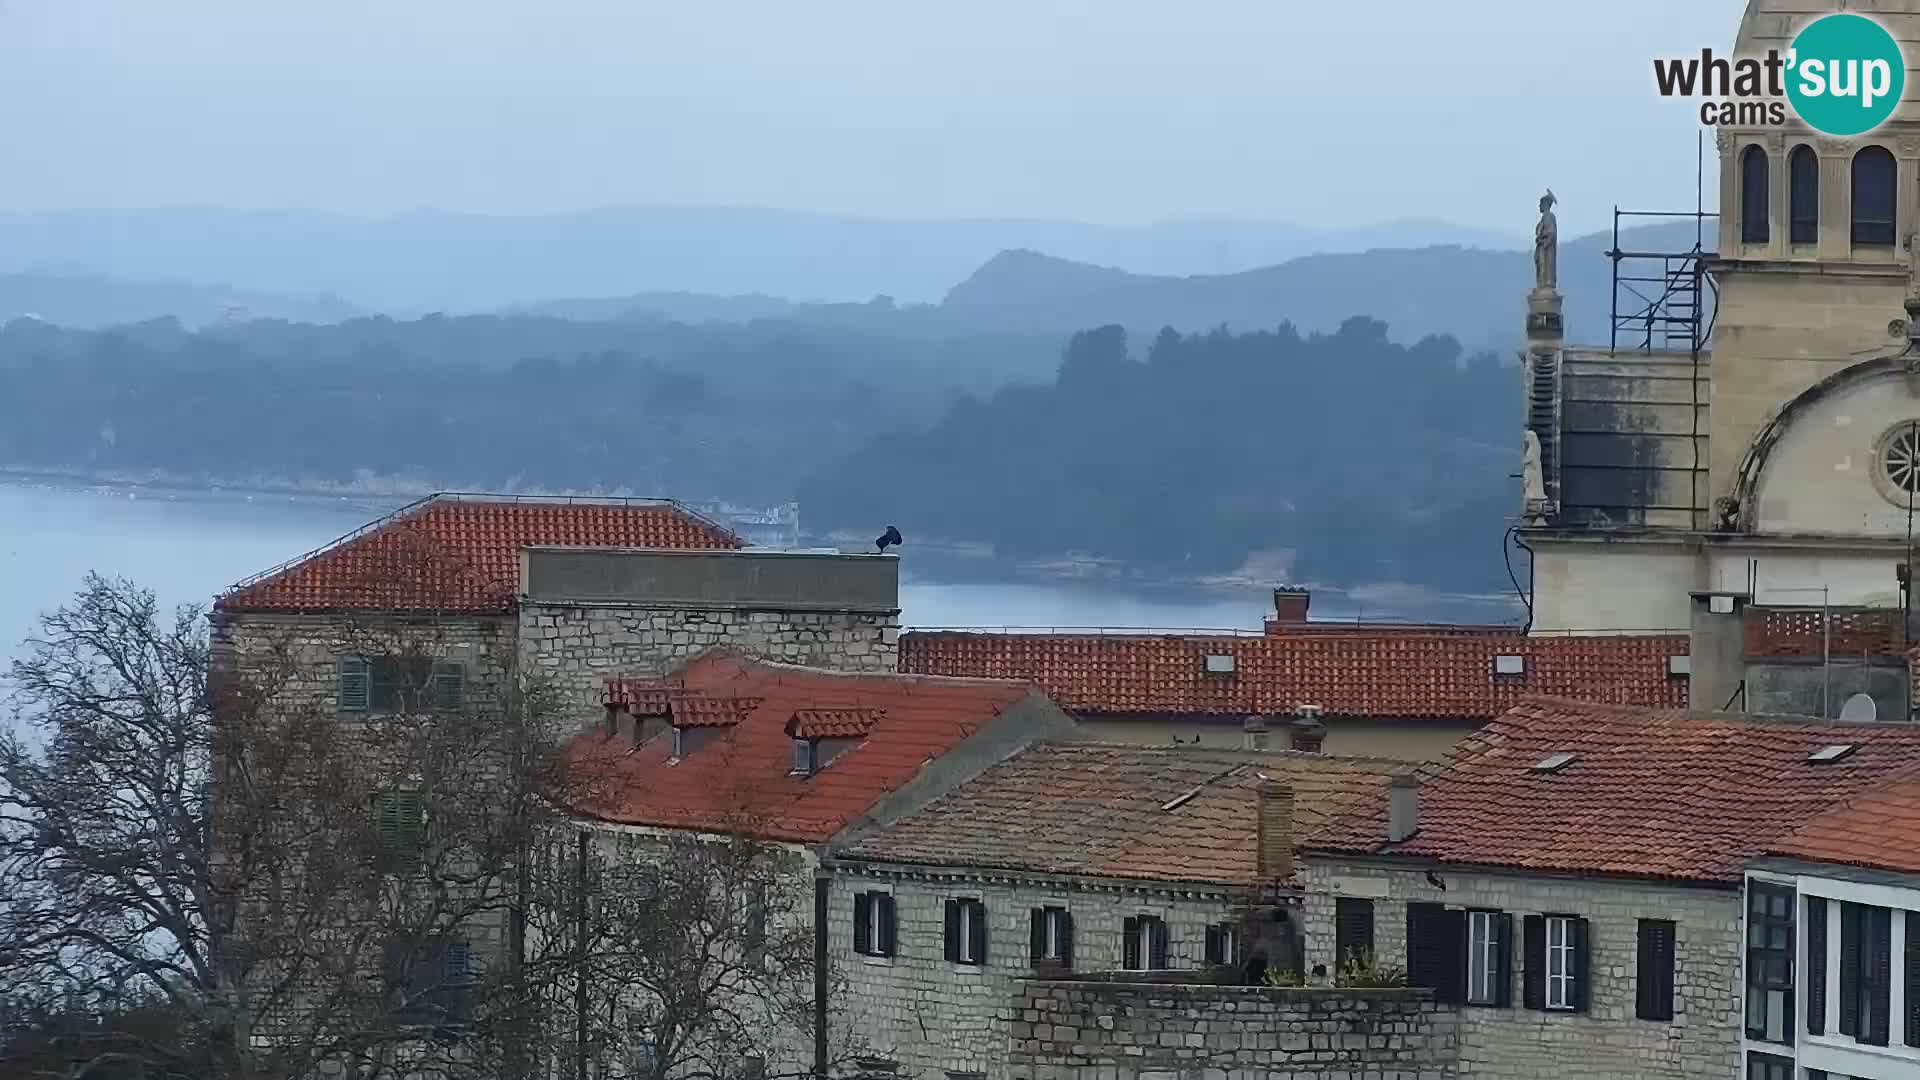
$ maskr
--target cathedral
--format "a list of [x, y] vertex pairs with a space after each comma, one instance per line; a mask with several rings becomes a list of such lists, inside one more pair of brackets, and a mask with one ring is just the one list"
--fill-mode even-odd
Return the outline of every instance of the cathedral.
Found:
[[[1785, 126], [1715, 129], [1720, 210], [1694, 251], [1634, 251], [1630, 232], [1616, 245], [1613, 326], [1580, 329], [1584, 340], [1607, 337], [1604, 347], [1566, 344], [1557, 282], [1557, 231], [1551, 193], [1541, 200], [1525, 354], [1524, 506], [1515, 536], [1532, 553], [1531, 626], [1535, 632], [1618, 633], [1691, 630], [1696, 636], [1696, 681], [1701, 620], [1749, 606], [1903, 610], [1920, 491], [1920, 79], [1910, 74], [1893, 117], [1869, 133], [1845, 139], [1817, 134], [1790, 114]], [[1846, 0], [1750, 0], [1735, 42], [1738, 57], [1786, 49], [1801, 26], [1826, 11], [1851, 9]], [[1871, 10], [1910, 56], [1920, 56], [1920, 0], [1900, 0]]]

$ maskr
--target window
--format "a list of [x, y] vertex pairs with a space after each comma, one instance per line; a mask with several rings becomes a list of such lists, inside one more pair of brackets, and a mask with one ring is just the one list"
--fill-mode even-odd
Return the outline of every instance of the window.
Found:
[[741, 924], [744, 950], [747, 956], [757, 958], [764, 956], [768, 928], [769, 886], [763, 881], [748, 885], [742, 897], [742, 920]]
[[1824, 1034], [1826, 1029], [1825, 1019], [1827, 996], [1828, 966], [1827, 962], [1828, 928], [1827, 900], [1819, 897], [1807, 897], [1805, 915], [1806, 961], [1807, 966], [1805, 982], [1807, 1031], [1811, 1034]]
[[677, 725], [671, 728], [671, 750], [670, 757], [675, 760], [681, 759], [684, 755], [686, 750], [686, 741], [685, 730]]
[[1749, 145], [1743, 150], [1740, 161], [1741, 221], [1741, 242], [1751, 244], [1763, 244], [1769, 241], [1769, 162], [1765, 151], [1760, 145]]
[[1804, 144], [1796, 147], [1789, 156], [1789, 242], [1796, 245], [1809, 245], [1817, 242], [1819, 210], [1819, 167], [1818, 160], [1812, 148]]
[[1636, 1016], [1640, 1019], [1660, 1021], [1673, 1020], [1675, 949], [1676, 924], [1669, 920], [1641, 919], [1638, 923], [1638, 947], [1636, 981]]
[[1857, 152], [1852, 161], [1852, 184], [1851, 240], [1855, 246], [1891, 246], [1895, 243], [1896, 225], [1895, 217], [1897, 165], [1891, 153], [1883, 147], [1870, 145]]
[[466, 1018], [473, 973], [468, 943], [457, 939], [443, 939], [421, 944], [402, 942], [388, 943], [385, 952], [383, 983], [389, 1012], [400, 1024], [439, 1025], [457, 1022]]
[[1746, 1080], [1794, 1080], [1794, 1059], [1759, 1053], [1750, 1053], [1747, 1060]]
[[1527, 1008], [1554, 1011], [1587, 1011], [1590, 999], [1589, 924], [1584, 918], [1556, 915], [1528, 915], [1524, 927], [1526, 962], [1524, 972], [1524, 1003]]
[[1475, 1005], [1507, 1007], [1511, 1005], [1511, 917], [1501, 912], [1484, 910], [1467, 911], [1467, 1003]]
[[1466, 912], [1434, 903], [1414, 902], [1407, 905], [1408, 974], [1411, 985], [1433, 989], [1437, 1000], [1458, 1005], [1465, 1000], [1467, 987]]
[[973, 966], [985, 965], [987, 955], [987, 934], [984, 903], [978, 899], [947, 899], [945, 917], [945, 957], [949, 962]]
[[793, 739], [791, 774], [805, 776], [812, 774], [815, 768], [815, 745], [813, 741], [801, 738]]
[[1335, 942], [1336, 966], [1357, 960], [1365, 962], [1371, 959], [1374, 946], [1374, 916], [1373, 901], [1361, 898], [1338, 897], [1335, 903]]
[[1126, 918], [1123, 922], [1122, 967], [1127, 970], [1165, 970], [1168, 966], [1168, 934], [1163, 919], [1152, 914]]
[[1904, 968], [1904, 1042], [1909, 1046], [1920, 1047], [1920, 913], [1908, 910], [1905, 914]]
[[439, 711], [456, 711], [464, 706], [465, 665], [455, 661], [438, 661], [418, 656], [389, 656], [372, 658], [349, 657], [336, 660], [336, 703], [339, 711], [401, 713], [429, 708]]
[[1792, 1043], [1793, 921], [1794, 892], [1791, 888], [1749, 882], [1747, 917], [1746, 1035], [1751, 1039], [1782, 1043]]
[[1071, 967], [1073, 927], [1071, 913], [1066, 908], [1049, 906], [1031, 909], [1031, 960], [1036, 965], [1048, 963]]
[[1205, 963], [1210, 966], [1228, 965], [1237, 963], [1238, 955], [1237, 951], [1238, 941], [1236, 925], [1230, 924], [1220, 924], [1207, 927], [1205, 942]]
[[1860, 1043], [1884, 1046], [1889, 1042], [1891, 971], [1891, 909], [1852, 903], [1842, 903], [1840, 915], [1840, 1034], [1853, 1036]]
[[381, 846], [389, 855], [417, 852], [425, 839], [426, 827], [426, 801], [423, 794], [416, 792], [385, 792], [376, 796], [374, 809], [375, 825]]
[[864, 956], [891, 957], [895, 955], [895, 917], [894, 898], [890, 893], [879, 891], [865, 891], [854, 896], [854, 951]]
[[1920, 493], [1920, 426], [1910, 421], [1895, 426], [1880, 438], [1879, 467], [1890, 488], [1894, 504], [1904, 507], [1913, 496]]

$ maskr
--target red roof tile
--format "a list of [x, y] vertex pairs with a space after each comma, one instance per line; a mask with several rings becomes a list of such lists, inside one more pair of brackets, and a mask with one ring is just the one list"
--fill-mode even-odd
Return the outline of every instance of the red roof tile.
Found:
[[[869, 811], [880, 799], [916, 778], [924, 766], [1035, 692], [1025, 683], [881, 674], [843, 674], [769, 663], [714, 649], [692, 660], [668, 680], [684, 690], [716, 697], [758, 699], [758, 706], [677, 761], [670, 760], [670, 739], [658, 735], [635, 747], [631, 737], [598, 732], [577, 737], [567, 750], [586, 786], [571, 799], [576, 811], [612, 822], [727, 832], [744, 831], [779, 841], [824, 842]], [[870, 732], [808, 777], [790, 775], [792, 741], [786, 728], [800, 710], [878, 714]]]
[[[1473, 628], [1451, 630], [1353, 626], [1296, 634], [1274, 633], [1256, 637], [1068, 635], [920, 632], [901, 636], [900, 666], [902, 671], [1032, 680], [1068, 711], [1084, 713], [1236, 714], [1285, 712], [1300, 704], [1320, 705], [1328, 715], [1408, 719], [1487, 720], [1530, 695], [1547, 694], [1621, 704], [1680, 707], [1687, 703], [1687, 681], [1669, 674], [1669, 657], [1688, 653], [1687, 636], [1531, 636]], [[1523, 656], [1526, 670], [1522, 675], [1496, 675], [1495, 657]], [[1232, 655], [1232, 674], [1208, 673], [1206, 655]]]
[[738, 549], [744, 544], [735, 534], [672, 503], [659, 501], [566, 501], [435, 495], [293, 562], [239, 584], [219, 598], [216, 607], [235, 611], [359, 609], [495, 612], [509, 610], [519, 585], [518, 551], [532, 545], [693, 549]]
[[759, 706], [761, 699], [756, 697], [710, 696], [703, 693], [676, 690], [669, 693], [667, 717], [673, 726], [686, 728], [709, 727], [730, 727], [739, 723]]
[[1818, 816], [1768, 847], [1768, 853], [1817, 862], [1844, 864], [1890, 871], [1920, 874], [1920, 784], [1920, 776], [1910, 774], [1859, 794], [1845, 804]]
[[854, 738], [866, 736], [886, 716], [883, 709], [826, 709], [804, 708], [796, 710], [789, 726], [789, 735], [804, 739], [835, 738]]
[[[1403, 843], [1387, 844], [1376, 817], [1343, 819], [1327, 829], [1326, 851], [1403, 855], [1450, 863], [1731, 883], [1739, 880], [1744, 861], [1764, 851], [1788, 829], [1905, 770], [1920, 766], [1920, 726], [1897, 724], [1840, 724], [1536, 700], [1518, 706], [1458, 744], [1450, 760], [1420, 791], [1417, 832]], [[1854, 752], [1831, 763], [1811, 763], [1807, 756], [1824, 745], [1856, 743]], [[1558, 752], [1574, 755], [1570, 763], [1554, 771], [1536, 770], [1535, 764]]]
[[1380, 805], [1388, 778], [1416, 767], [1406, 762], [1285, 752], [1237, 752], [1077, 743], [1038, 744], [986, 771], [914, 813], [852, 845], [844, 854], [853, 858], [924, 865], [979, 867], [1136, 879], [1246, 885], [1256, 882], [1256, 794], [1262, 774], [1293, 789], [1295, 843], [1317, 838], [1323, 825], [1339, 813]]

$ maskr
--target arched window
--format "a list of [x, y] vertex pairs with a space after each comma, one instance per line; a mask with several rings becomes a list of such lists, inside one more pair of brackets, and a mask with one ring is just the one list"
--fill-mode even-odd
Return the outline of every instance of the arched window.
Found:
[[1740, 163], [1741, 191], [1741, 242], [1748, 244], [1763, 244], [1769, 241], [1768, 194], [1768, 173], [1769, 165], [1765, 151], [1758, 145], [1749, 145], [1742, 153]]
[[1897, 229], [1895, 219], [1897, 169], [1894, 157], [1885, 147], [1870, 145], [1856, 152], [1852, 164], [1852, 183], [1851, 239], [1854, 245], [1893, 246]]
[[1790, 243], [1797, 245], [1808, 245], [1817, 243], [1819, 207], [1819, 167], [1817, 158], [1811, 147], [1803, 144], [1792, 150], [1789, 159], [1789, 179], [1790, 207], [1789, 211]]

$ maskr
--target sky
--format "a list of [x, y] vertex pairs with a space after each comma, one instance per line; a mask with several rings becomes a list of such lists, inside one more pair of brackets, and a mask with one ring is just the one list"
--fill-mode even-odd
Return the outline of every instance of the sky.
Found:
[[1339, 226], [1418, 217], [1525, 233], [1542, 187], [1556, 190], [1563, 229], [1601, 229], [1612, 207], [1692, 209], [1697, 119], [1691, 106], [1654, 95], [1651, 58], [1731, 46], [1740, 0], [1397, 0], [1310, 4], [1286, 0], [421, 0], [0, 0], [0, 210], [198, 205], [321, 209], [376, 215], [422, 208], [519, 215], [628, 204], [766, 206], [895, 218], [1012, 217], [1127, 223], [1186, 217], [1236, 217]]

